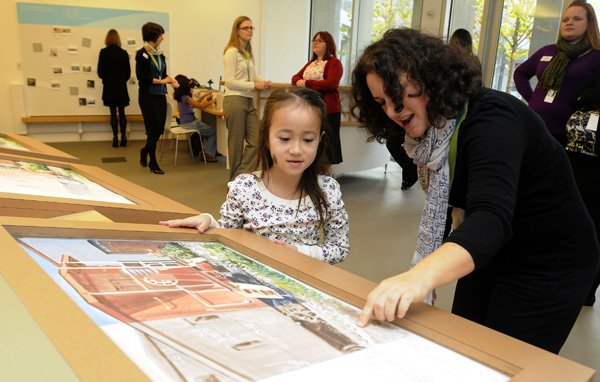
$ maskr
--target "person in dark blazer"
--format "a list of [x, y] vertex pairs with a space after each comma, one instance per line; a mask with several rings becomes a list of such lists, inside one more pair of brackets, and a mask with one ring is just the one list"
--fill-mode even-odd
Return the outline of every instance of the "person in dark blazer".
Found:
[[100, 50], [98, 65], [98, 76], [102, 79], [103, 85], [103, 89], [102, 98], [104, 105], [109, 107], [110, 111], [110, 122], [113, 134], [113, 147], [119, 146], [118, 135], [118, 129], [120, 126], [121, 139], [120, 146], [127, 146], [126, 126], [127, 122], [124, 108], [129, 105], [130, 100], [127, 88], [127, 82], [131, 75], [129, 56], [127, 52], [121, 48], [121, 41], [118, 32], [114, 29], [110, 29], [107, 34], [105, 40], [106, 47]]
[[146, 145], [140, 150], [140, 163], [142, 167], [148, 167], [153, 174], [164, 174], [164, 171], [160, 168], [156, 159], [156, 145], [164, 131], [167, 109], [167, 83], [174, 88], [179, 87], [178, 82], [167, 74], [166, 59], [160, 48], [163, 38], [164, 30], [162, 26], [151, 21], [142, 26], [142, 36], [144, 40], [144, 46], [136, 52], [136, 74], [139, 86], [138, 99], [144, 122], [147, 138]]

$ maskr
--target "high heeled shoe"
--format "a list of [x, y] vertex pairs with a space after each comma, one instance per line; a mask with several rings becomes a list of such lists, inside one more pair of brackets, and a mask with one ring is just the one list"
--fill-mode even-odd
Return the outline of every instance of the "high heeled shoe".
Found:
[[118, 147], [118, 138], [116, 137], [113, 138], [112, 147]]
[[165, 172], [157, 165], [150, 165], [149, 168], [152, 173], [157, 174], [164, 174]]
[[147, 156], [148, 154], [144, 147], [142, 148], [140, 152], [140, 165], [143, 167], [147, 167], [148, 163], [147, 160]]
[[120, 146], [123, 147], [127, 147], [127, 140], [126, 138], [122, 138], [120, 142]]

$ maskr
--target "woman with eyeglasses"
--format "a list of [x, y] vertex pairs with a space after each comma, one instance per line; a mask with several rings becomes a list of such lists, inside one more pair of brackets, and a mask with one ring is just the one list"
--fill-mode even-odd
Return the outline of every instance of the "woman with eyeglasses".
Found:
[[272, 81], [265, 81], [256, 75], [251, 42], [254, 30], [253, 22], [246, 16], [239, 16], [234, 21], [231, 32], [230, 38], [224, 50], [224, 69], [225, 91], [223, 106], [223, 111], [228, 131], [228, 157], [230, 168], [230, 179], [234, 179], [239, 174], [252, 172], [257, 169], [258, 158], [257, 153], [259, 126], [256, 110], [253, 99], [254, 89], [262, 90], [270, 87]]
[[343, 68], [340, 60], [336, 56], [336, 45], [330, 33], [325, 31], [320, 31], [315, 34], [312, 40], [312, 56], [310, 61], [302, 67], [300, 71], [292, 77], [291, 81], [293, 85], [310, 88], [321, 93], [325, 101], [330, 135], [329, 140], [332, 147], [328, 151], [328, 158], [331, 164], [338, 164], [343, 161], [340, 137], [341, 105], [338, 88], [341, 79], [343, 74]]

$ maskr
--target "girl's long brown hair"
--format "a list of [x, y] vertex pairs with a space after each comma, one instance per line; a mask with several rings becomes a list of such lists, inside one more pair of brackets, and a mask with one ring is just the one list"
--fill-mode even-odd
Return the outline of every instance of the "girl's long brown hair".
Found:
[[273, 165], [273, 161], [269, 147], [269, 133], [274, 113], [283, 107], [289, 105], [295, 105], [305, 106], [319, 116], [321, 122], [319, 135], [321, 136], [314, 161], [304, 172], [300, 180], [299, 189], [300, 194], [298, 208], [304, 196], [308, 195], [315, 206], [319, 217], [319, 225], [323, 227], [328, 215], [327, 201], [318, 181], [318, 175], [330, 175], [330, 166], [324, 153], [329, 144], [329, 133], [326, 115], [325, 104], [321, 95], [317, 92], [308, 88], [300, 87], [279, 88], [272, 92], [266, 103], [260, 130], [258, 146], [259, 163], [263, 176]]

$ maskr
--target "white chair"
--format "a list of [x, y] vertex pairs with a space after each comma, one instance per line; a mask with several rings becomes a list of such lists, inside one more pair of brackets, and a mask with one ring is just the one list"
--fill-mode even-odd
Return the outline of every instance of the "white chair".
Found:
[[[182, 128], [174, 119], [173, 106], [169, 100], [167, 100], [167, 109], [164, 134], [163, 140], [160, 151], [160, 158], [161, 160], [166, 139], [172, 139], [175, 141], [175, 154], [173, 167], [176, 167], [178, 151], [179, 136], [184, 134], [188, 145], [188, 151], [192, 157], [193, 153], [190, 138], [195, 131]], [[202, 137], [200, 137], [201, 149], [205, 164], [206, 164], [206, 160], [203, 146]], [[173, 141], [171, 141], [171, 148]]]

